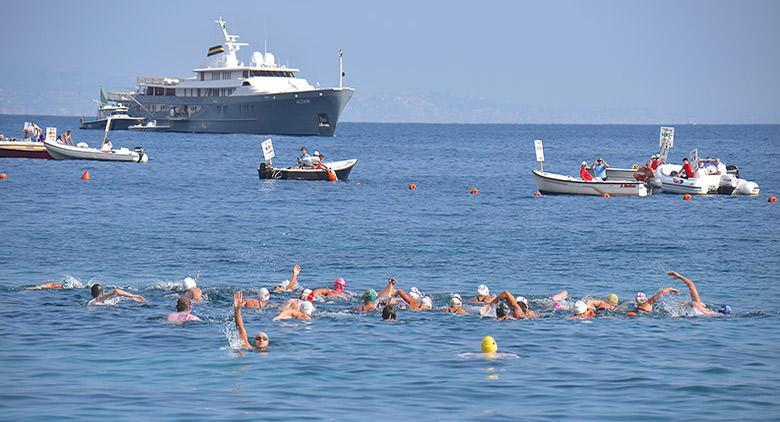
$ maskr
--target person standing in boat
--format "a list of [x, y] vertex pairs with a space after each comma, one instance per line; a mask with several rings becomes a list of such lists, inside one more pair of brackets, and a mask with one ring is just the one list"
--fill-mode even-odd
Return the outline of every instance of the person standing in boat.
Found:
[[609, 166], [603, 158], [599, 157], [592, 165], [592, 169], [596, 180], [598, 181], [607, 180], [607, 169]]
[[695, 178], [696, 176], [695, 172], [693, 170], [692, 166], [689, 161], [687, 157], [683, 157], [682, 162], [682, 168], [678, 177], [686, 179]]
[[593, 176], [589, 173], [587, 169], [587, 165], [588, 165], [586, 161], [583, 161], [581, 165], [580, 174], [580, 178], [586, 181], [593, 181]]
[[67, 130], [62, 136], [62, 140], [65, 144], [69, 145], [73, 145], [72, 141], [71, 130]]

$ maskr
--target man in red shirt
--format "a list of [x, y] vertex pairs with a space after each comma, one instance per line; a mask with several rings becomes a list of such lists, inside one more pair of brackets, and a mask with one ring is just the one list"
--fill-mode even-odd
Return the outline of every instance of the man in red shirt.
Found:
[[696, 176], [688, 159], [683, 157], [682, 162], [682, 168], [681, 173], [679, 177], [688, 179], [689, 178], [695, 178]]
[[584, 180], [587, 181], [591, 181], [593, 180], [593, 176], [589, 174], [586, 168], [587, 166], [587, 162], [583, 161], [581, 165], [580, 173], [580, 177]]
[[663, 164], [663, 162], [658, 154], [654, 154], [651, 158], [650, 164], [650, 168], [655, 171], [659, 166]]

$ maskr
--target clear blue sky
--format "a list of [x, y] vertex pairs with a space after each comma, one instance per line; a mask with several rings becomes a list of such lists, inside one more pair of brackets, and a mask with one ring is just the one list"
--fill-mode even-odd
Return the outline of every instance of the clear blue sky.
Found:
[[264, 30], [268, 33], [269, 48], [281, 62], [302, 69], [301, 76], [325, 86], [337, 84], [337, 50], [344, 48], [348, 84], [357, 91], [343, 118], [354, 121], [656, 123], [696, 122], [701, 123], [780, 123], [780, 1], [406, 1], [325, 1], [272, 2], [254, 1], [129, 1], [3, 1], [0, 29], [3, 63], [0, 67], [0, 113], [93, 114], [98, 85], [110, 90], [133, 87], [137, 75], [187, 76], [199, 64], [208, 47], [220, 41], [213, 19], [221, 15], [228, 23], [228, 30], [252, 45], [239, 52], [247, 63], [250, 51], [263, 49]]

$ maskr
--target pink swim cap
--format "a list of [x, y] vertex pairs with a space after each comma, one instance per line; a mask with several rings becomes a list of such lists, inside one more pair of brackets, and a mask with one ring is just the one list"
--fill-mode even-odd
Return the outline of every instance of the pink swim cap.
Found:
[[335, 281], [333, 285], [333, 289], [335, 290], [342, 291], [345, 289], [346, 282], [344, 278], [340, 277], [335, 280]]
[[563, 310], [565, 309], [563, 304], [560, 302], [555, 302], [553, 305], [553, 309], [556, 310]]

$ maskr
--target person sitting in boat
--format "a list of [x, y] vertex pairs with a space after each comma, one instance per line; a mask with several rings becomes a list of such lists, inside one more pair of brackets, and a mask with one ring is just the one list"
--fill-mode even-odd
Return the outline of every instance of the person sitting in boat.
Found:
[[316, 160], [309, 154], [306, 147], [302, 146], [300, 149], [300, 155], [296, 159], [298, 163], [301, 167], [313, 167]]
[[653, 159], [651, 156], [651, 160], [642, 166], [638, 168], [634, 175], [635, 180], [644, 182], [645, 181], [656, 176], [653, 166]]
[[62, 136], [62, 140], [65, 144], [69, 145], [73, 145], [72, 140], [71, 134], [71, 130], [67, 130]]
[[595, 176], [595, 180], [599, 181], [607, 179], [607, 169], [609, 166], [603, 158], [598, 157], [591, 167]]
[[5, 139], [4, 134], [2, 133], [0, 133], [0, 141], [4, 141]]
[[663, 164], [663, 159], [662, 161], [659, 154], [653, 154], [651, 157], [649, 164], [650, 164], [650, 168], [654, 171]]
[[702, 167], [707, 168], [708, 174], [713, 175], [723, 175], [727, 174], [727, 169], [725, 165], [721, 162], [719, 158], [712, 159], [702, 160]]
[[110, 152], [112, 149], [112, 145], [110, 140], [108, 139], [106, 139], [104, 143], [101, 145], [100, 150], [100, 151], [105, 152]]
[[580, 178], [586, 181], [593, 181], [593, 176], [589, 173], [587, 169], [587, 165], [588, 165], [586, 161], [583, 161], [581, 165], [580, 174]]
[[682, 168], [679, 174], [678, 173], [678, 177], [686, 179], [693, 178], [697, 177], [687, 157], [682, 158]]

